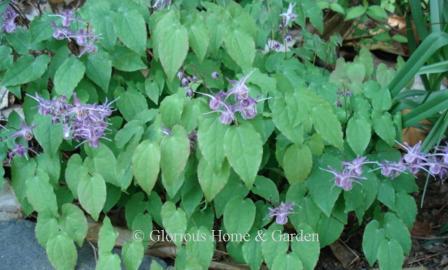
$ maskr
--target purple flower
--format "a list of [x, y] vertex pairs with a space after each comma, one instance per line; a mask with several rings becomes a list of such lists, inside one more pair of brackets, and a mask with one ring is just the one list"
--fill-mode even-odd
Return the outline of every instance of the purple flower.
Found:
[[193, 89], [189, 88], [191, 87], [187, 87], [185, 88], [184, 88], [186, 96], [189, 97], [193, 97], [194, 93]]
[[288, 34], [288, 36], [287, 34], [284, 38], [284, 41], [288, 43], [293, 41], [293, 40], [292, 36]]
[[68, 10], [65, 10], [56, 16], [59, 16], [61, 19], [61, 23], [63, 27], [69, 27], [73, 21], [74, 22], [76, 20], [74, 11], [72, 10], [66, 9]]
[[252, 74], [254, 72], [252, 72], [250, 73], [239, 80], [237, 81], [233, 81], [235, 80], [229, 81], [232, 83], [232, 87], [229, 91], [228, 96], [233, 95], [235, 95], [237, 99], [237, 100], [241, 100], [246, 99], [249, 97], [249, 89], [246, 84], [247, 81]]
[[177, 77], [180, 81], [181, 80], [183, 79], [185, 75], [184, 71], [180, 70], [177, 72]]
[[71, 105], [67, 103], [67, 100], [65, 96], [56, 97], [50, 100], [45, 99], [36, 94], [35, 96], [27, 95], [38, 102], [38, 110], [39, 114], [44, 115], [50, 115], [54, 123], [66, 123], [67, 119]]
[[82, 141], [86, 141], [93, 147], [97, 147], [100, 139], [103, 137], [108, 125], [105, 119], [112, 114], [111, 103], [106, 102], [106, 103], [98, 105], [94, 104], [81, 104], [75, 94], [73, 100], [74, 106], [71, 108], [70, 113], [75, 116], [72, 118], [71, 129], [72, 136], [75, 140]]
[[63, 27], [59, 27], [54, 24], [52, 25], [53, 29], [53, 38], [55, 38], [57, 40], [69, 39], [69, 38], [72, 34], [72, 32], [70, 30], [70, 29]]
[[409, 164], [414, 163], [422, 162], [427, 160], [427, 155], [421, 151], [421, 141], [413, 146], [410, 146], [406, 143], [402, 144], [398, 143], [406, 152], [406, 153], [403, 157], [404, 161]]
[[225, 125], [230, 125], [235, 119], [235, 115], [232, 110], [227, 110], [222, 112], [221, 113], [220, 118], [220, 122]]
[[285, 225], [288, 221], [288, 215], [292, 213], [293, 213], [294, 205], [293, 203], [282, 203], [277, 207], [273, 208], [269, 208], [269, 215], [270, 219], [275, 217], [275, 222], [280, 225]]
[[209, 103], [209, 108], [214, 111], [218, 111], [224, 104], [224, 101], [227, 96], [227, 95], [225, 92], [221, 91], [216, 94], [217, 95], [211, 96]]
[[219, 79], [220, 76], [218, 72], [215, 71], [211, 73], [211, 75], [212, 79], [216, 80]]
[[386, 161], [378, 164], [382, 175], [386, 177], [392, 178], [396, 178], [398, 176], [402, 173], [404, 173], [407, 169], [405, 165], [402, 161], [396, 162], [394, 162]]
[[272, 51], [277, 52], [286, 52], [290, 51], [290, 45], [288, 42], [286, 45], [279, 42], [275, 40], [269, 39], [267, 42], [263, 51], [263, 53], [267, 53]]
[[439, 154], [436, 153], [429, 156], [426, 163], [420, 165], [424, 166], [425, 167], [421, 169], [433, 176], [436, 176], [444, 173], [443, 169], [448, 167], [448, 164], [445, 164], [443, 160], [443, 156], [441, 159]]
[[260, 101], [265, 99], [256, 100], [249, 96], [249, 89], [246, 84], [248, 78], [251, 76], [252, 72], [242, 78], [238, 81], [230, 81], [232, 84], [232, 86], [227, 92], [221, 91], [214, 95], [206, 94], [207, 93], [195, 92], [207, 96], [209, 99], [209, 108], [214, 112], [220, 112], [220, 119], [221, 123], [228, 125], [234, 122], [236, 118], [235, 113], [239, 112], [243, 119], [247, 120], [252, 119], [257, 116], [257, 111], [256, 104]]
[[431, 162], [427, 165], [429, 165], [429, 170], [430, 174], [434, 176], [440, 174], [442, 170], [442, 164], [436, 161], [435, 162]]
[[69, 39], [73, 39], [80, 49], [78, 57], [80, 57], [87, 53], [94, 53], [97, 49], [95, 43], [98, 39], [98, 35], [97, 37], [89, 27], [85, 28], [75, 31], [70, 30], [71, 23], [77, 20], [75, 14], [73, 10], [66, 10], [59, 14], [53, 16], [61, 17], [61, 22], [59, 26], [52, 22], [53, 30], [53, 37], [58, 40]]
[[240, 112], [244, 120], [253, 119], [256, 115], [257, 114], [256, 105], [257, 101], [254, 99], [250, 97], [246, 98], [248, 99], [239, 100], [239, 101], [236, 107], [236, 111]]
[[438, 150], [441, 152], [438, 155], [442, 157], [442, 159], [443, 163], [448, 164], [448, 145], [444, 145], [446, 146], [440, 147]]
[[29, 149], [21, 144], [15, 144], [11, 150], [8, 154], [8, 158], [10, 161], [16, 156], [24, 157], [27, 156], [28, 150]]
[[181, 79], [181, 86], [185, 87], [189, 85], [190, 82], [188, 78], [186, 77], [185, 77]]
[[443, 181], [447, 178], [448, 178], [448, 168], [444, 167], [443, 166], [439, 174], [439, 178]]
[[92, 31], [91, 29], [82, 29], [77, 32], [71, 35], [70, 37], [74, 39], [77, 45], [81, 48], [78, 56], [80, 57], [87, 53], [91, 53], [96, 52], [97, 48], [95, 44], [95, 43], [98, 38]]
[[28, 141], [30, 141], [33, 137], [33, 131], [34, 126], [29, 126], [25, 123], [22, 123], [20, 129], [15, 132], [11, 135], [12, 138], [16, 138], [21, 137]]
[[294, 12], [295, 3], [289, 3], [289, 5], [287, 11], [279, 15], [283, 18], [283, 26], [285, 27], [289, 26], [289, 24], [297, 18], [297, 14], [295, 13]]
[[90, 43], [86, 45], [87, 46], [82, 47], [78, 56], [79, 57], [83, 56], [85, 54], [93, 53], [97, 51], [97, 47], [94, 43]]
[[353, 170], [351, 171], [346, 168], [344, 168], [342, 172], [339, 172], [334, 169], [330, 167], [327, 169], [321, 169], [323, 170], [330, 173], [334, 176], [335, 184], [336, 186], [341, 188], [345, 191], [350, 191], [353, 187], [353, 183], [358, 181], [359, 180], [366, 179], [362, 177], [361, 177], [356, 174], [355, 174]]
[[108, 125], [106, 119], [112, 114], [111, 103], [98, 104], [82, 104], [76, 96], [73, 97], [73, 104], [69, 104], [64, 96], [54, 98], [51, 100], [46, 100], [36, 94], [36, 96], [30, 96], [39, 103], [39, 113], [42, 115], [49, 115], [52, 117], [53, 123], [59, 123], [63, 124], [63, 128], [64, 138], [68, 139], [70, 137], [77, 141], [85, 142], [89, 143], [92, 147], [97, 147], [101, 138], [103, 137]]
[[349, 174], [353, 174], [355, 176], [360, 177], [362, 174], [362, 166], [371, 162], [366, 162], [366, 157], [358, 157], [356, 158], [350, 162], [345, 161], [344, 163], [343, 161], [344, 170], [345, 172], [345, 170], [349, 172]]
[[90, 31], [86, 29], [80, 29], [80, 30], [73, 34], [72, 34], [71, 38], [74, 38], [76, 42], [79, 46], [85, 46], [89, 44], [90, 40], [96, 38], [96, 36]]
[[17, 27], [17, 25], [15, 22], [16, 19], [19, 15], [12, 7], [8, 5], [3, 14], [3, 25], [2, 27], [4, 32], [9, 33], [11, 33], [15, 31]]

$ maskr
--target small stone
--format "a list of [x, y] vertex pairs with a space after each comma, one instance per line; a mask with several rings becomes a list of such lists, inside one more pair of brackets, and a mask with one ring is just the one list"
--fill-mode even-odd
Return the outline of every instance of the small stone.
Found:
[[0, 192], [0, 221], [5, 221], [10, 220], [17, 219], [22, 217], [21, 208], [16, 196], [10, 185], [7, 181], [5, 181], [2, 189]]

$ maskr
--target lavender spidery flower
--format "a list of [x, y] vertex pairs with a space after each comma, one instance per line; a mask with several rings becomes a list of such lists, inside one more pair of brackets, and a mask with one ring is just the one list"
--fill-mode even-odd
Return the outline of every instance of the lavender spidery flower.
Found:
[[355, 176], [360, 177], [362, 174], [362, 167], [363, 165], [369, 163], [367, 162], [366, 161], [366, 157], [358, 157], [356, 158], [350, 162], [345, 161], [344, 163], [343, 161], [344, 170], [347, 170], [349, 173], [354, 175]]
[[380, 171], [383, 176], [391, 178], [395, 178], [406, 171], [406, 169], [407, 169], [405, 165], [402, 161], [396, 162], [385, 161], [378, 164]]
[[16, 19], [19, 15], [12, 7], [8, 5], [3, 14], [3, 25], [2, 27], [4, 32], [9, 33], [11, 33], [15, 31], [17, 27], [17, 25], [15, 22]]
[[342, 172], [338, 172], [338, 171], [330, 167], [327, 169], [321, 169], [332, 174], [333, 174], [336, 186], [342, 188], [343, 190], [347, 191], [351, 190], [353, 186], [353, 182], [357, 180], [358, 179], [363, 179], [361, 178], [351, 174], [348, 170], [343, 170]]
[[248, 97], [249, 89], [246, 84], [247, 81], [251, 75], [252, 75], [253, 71], [239, 80], [237, 81], [229, 81], [232, 83], [232, 87], [229, 92], [228, 95], [235, 95], [238, 100], [241, 100], [249, 98]]
[[413, 163], [417, 163], [422, 161], [426, 161], [427, 157], [426, 154], [421, 151], [421, 141], [413, 146], [410, 146], [406, 143], [402, 144], [398, 143], [406, 152], [407, 153], [403, 156], [403, 160], [407, 163], [411, 164]]
[[285, 27], [289, 26], [289, 24], [297, 18], [297, 14], [295, 13], [294, 12], [295, 3], [289, 3], [289, 5], [287, 11], [279, 15], [283, 18], [283, 26]]
[[228, 110], [221, 112], [220, 119], [221, 123], [225, 125], [229, 125], [235, 120], [235, 116], [233, 112]]
[[47, 100], [37, 95], [35, 96], [30, 96], [39, 103], [39, 107], [38, 112], [42, 115], [47, 115], [51, 116], [53, 123], [59, 123], [63, 124], [63, 132], [66, 139], [70, 137], [77, 141], [88, 142], [93, 147], [97, 147], [101, 138], [103, 137], [108, 125], [106, 119], [112, 114], [111, 103], [107, 102], [99, 105], [95, 104], [82, 104], [76, 96], [73, 97], [73, 104], [69, 104], [64, 96], [56, 97], [51, 100]]
[[11, 135], [12, 138], [16, 138], [21, 137], [28, 141], [30, 141], [33, 137], [33, 130], [34, 126], [29, 126], [25, 123], [22, 123], [20, 129], [15, 132]]
[[59, 27], [54, 24], [52, 24], [53, 29], [53, 33], [52, 36], [57, 40], [69, 39], [69, 38], [72, 34], [72, 33], [69, 28], [63, 27]]
[[21, 144], [16, 144], [12, 147], [14, 148], [8, 153], [8, 159], [11, 161], [15, 156], [24, 157], [26, 156], [28, 152], [28, 148], [24, 146]]
[[229, 125], [235, 121], [236, 117], [235, 113], [239, 112], [244, 120], [252, 119], [257, 116], [257, 111], [256, 104], [260, 101], [265, 99], [257, 100], [249, 96], [249, 89], [246, 83], [248, 79], [253, 72], [252, 72], [237, 81], [230, 81], [232, 84], [232, 86], [227, 92], [221, 91], [214, 95], [204, 93], [196, 92], [210, 98], [209, 103], [209, 108], [214, 112], [220, 112], [220, 120], [222, 124]]
[[249, 98], [243, 100], [239, 100], [236, 110], [240, 112], [244, 120], [252, 119], [256, 116], [257, 112], [256, 107], [256, 100], [250, 97], [247, 97]]
[[74, 118], [72, 121], [71, 129], [73, 138], [79, 141], [86, 141], [93, 147], [97, 147], [99, 143], [99, 139], [103, 137], [108, 125], [107, 126], [106, 118], [112, 114], [112, 110], [110, 107], [111, 104], [107, 102], [101, 105], [91, 104], [81, 104], [77, 97], [75, 95], [73, 99], [74, 105], [71, 110], [72, 114], [74, 114]]
[[269, 215], [270, 219], [275, 217], [275, 222], [280, 225], [285, 225], [288, 221], [288, 215], [291, 214], [294, 208], [294, 204], [292, 203], [282, 203], [277, 207], [273, 208], [269, 208]]
[[227, 97], [227, 94], [225, 92], [221, 91], [216, 94], [217, 95], [211, 96], [209, 103], [209, 108], [214, 111], [217, 111], [223, 106], [225, 98]]
[[441, 152], [438, 155], [442, 157], [442, 159], [443, 163], [448, 165], [448, 145], [444, 145], [446, 146], [443, 146], [438, 149]]
[[348, 161], [342, 162], [343, 166], [342, 173], [330, 167], [327, 169], [321, 169], [330, 173], [334, 176], [335, 184], [336, 186], [341, 188], [346, 191], [350, 191], [353, 187], [353, 183], [365, 179], [362, 175], [362, 166], [373, 162], [367, 162], [365, 157], [358, 157], [353, 160], [349, 162]]
[[94, 53], [97, 49], [95, 43], [98, 39], [98, 36], [93, 33], [89, 27], [75, 31], [71, 31], [70, 27], [73, 22], [77, 20], [75, 16], [75, 12], [72, 10], [66, 10], [61, 13], [54, 15], [61, 18], [60, 26], [58, 26], [54, 23], [52, 24], [53, 28], [53, 37], [58, 40], [69, 39], [73, 39], [80, 48], [78, 57], [80, 57], [87, 53]]
[[76, 20], [74, 15], [75, 15], [74, 11], [68, 9], [63, 11], [59, 14], [55, 16], [57, 16], [61, 17], [61, 25], [64, 27], [69, 27], [73, 21], [74, 22]]

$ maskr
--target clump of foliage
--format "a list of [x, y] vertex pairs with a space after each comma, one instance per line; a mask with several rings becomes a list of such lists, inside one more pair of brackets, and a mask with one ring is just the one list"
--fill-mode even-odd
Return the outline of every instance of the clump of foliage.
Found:
[[[122, 260], [127, 269], [138, 269], [153, 229], [164, 229], [177, 247], [176, 269], [208, 269], [217, 245], [212, 230], [241, 235], [250, 234], [248, 241], [230, 241], [222, 243], [233, 260], [257, 270], [263, 262], [271, 269], [314, 269], [321, 249], [339, 238], [350, 216], [354, 214], [359, 225], [364, 227], [363, 250], [369, 264], [377, 262], [382, 269], [398, 269], [411, 249], [410, 229], [415, 219], [416, 205], [411, 193], [418, 190], [413, 176], [421, 170], [429, 170], [434, 173], [446, 172], [447, 159], [439, 159], [439, 154], [425, 155], [417, 148], [404, 147], [405, 157], [395, 146], [401, 135], [401, 113], [391, 111], [392, 100], [388, 85], [396, 72], [384, 65], [374, 66], [372, 56], [364, 49], [352, 63], [336, 58], [335, 48], [341, 41], [337, 35], [324, 40], [317, 35], [323, 31], [323, 13], [327, 8], [340, 9], [333, 1], [244, 1], [240, 4], [232, 1], [175, 1], [98, 0], [86, 2], [79, 10], [40, 15], [27, 24], [19, 24], [8, 5], [4, 5], [4, 32], [1, 36], [1, 84], [22, 101], [23, 115], [11, 113], [1, 133], [1, 156], [25, 215], [37, 212], [36, 236], [56, 269], [74, 269], [77, 258], [76, 245], [83, 245], [88, 229], [87, 217], [103, 223], [99, 236], [97, 269], [120, 269], [120, 257], [111, 252], [118, 235], [107, 215], [113, 210], [123, 211], [128, 228], [143, 235], [126, 243], [122, 251]], [[270, 236], [276, 232], [283, 234], [300, 233], [318, 233], [317, 241], [277, 241]], [[204, 241], [183, 241], [175, 236], [197, 233], [207, 236]], [[332, 72], [315, 65], [316, 61], [337, 66]], [[441, 170], [434, 171], [432, 158], [436, 158]]]

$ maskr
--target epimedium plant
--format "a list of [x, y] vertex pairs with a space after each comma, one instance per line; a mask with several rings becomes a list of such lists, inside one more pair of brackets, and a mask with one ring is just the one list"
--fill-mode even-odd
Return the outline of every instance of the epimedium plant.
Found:
[[[211, 263], [215, 249], [224, 247], [234, 261], [258, 270], [263, 263], [271, 269], [314, 269], [321, 249], [337, 240], [348, 223], [356, 219], [358, 225], [364, 227], [363, 250], [369, 265], [378, 262], [381, 269], [399, 269], [411, 247], [410, 230], [415, 219], [416, 205], [411, 193], [418, 191], [413, 176], [422, 170], [437, 175], [446, 172], [446, 148], [430, 155], [422, 154], [419, 147], [403, 145], [404, 156], [394, 147], [401, 135], [401, 114], [391, 112], [392, 100], [388, 86], [396, 71], [383, 65], [374, 66], [372, 56], [364, 49], [352, 63], [336, 59], [335, 50], [341, 39], [336, 36], [324, 41], [317, 34], [323, 31], [323, 14], [333, 1], [244, 1], [240, 4], [230, 1], [104, 1], [88, 1], [78, 10], [62, 10], [56, 13], [44, 13], [29, 21], [7, 4], [3, 5], [1, 85], [22, 101], [23, 113], [11, 113], [1, 133], [1, 157], [25, 216], [37, 213], [36, 236], [56, 269], [74, 269], [77, 259], [76, 245], [81, 246], [86, 238], [89, 218], [103, 223], [99, 233], [97, 269], [120, 269], [121, 262], [128, 269], [138, 269], [154, 228], [163, 229], [176, 245], [176, 269], [207, 269]], [[125, 242], [121, 258], [112, 251], [118, 235], [108, 216], [115, 211], [123, 212], [127, 228], [144, 236]], [[248, 239], [218, 243], [213, 232], [220, 230], [228, 234], [249, 235]], [[318, 234], [313, 241], [278, 241], [295, 233]], [[186, 234], [204, 234], [204, 241], [181, 241]], [[317, 59], [336, 66], [332, 72], [315, 65]], [[299, 36], [293, 30], [301, 28]]]

